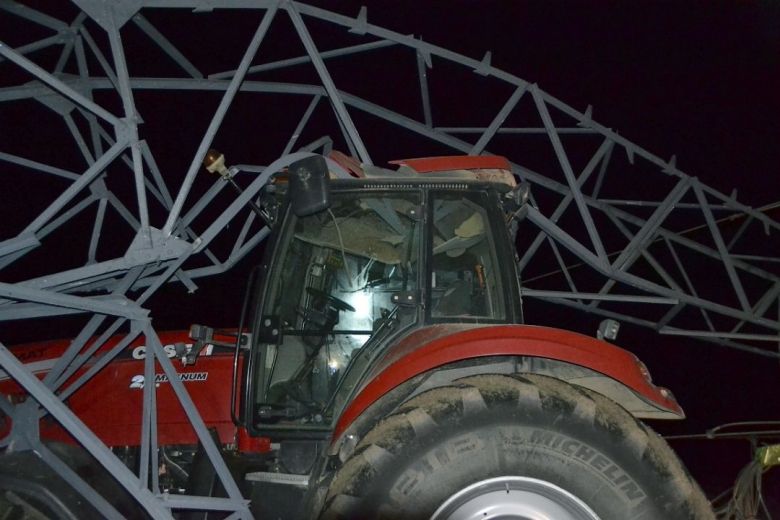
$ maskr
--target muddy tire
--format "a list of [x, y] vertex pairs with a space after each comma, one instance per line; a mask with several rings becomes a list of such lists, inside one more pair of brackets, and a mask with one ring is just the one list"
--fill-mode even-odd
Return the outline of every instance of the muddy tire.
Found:
[[645, 520], [714, 519], [710, 505], [664, 440], [613, 402], [600, 395], [552, 378], [534, 375], [479, 375], [458, 380], [451, 386], [433, 389], [414, 397], [368, 432], [333, 478], [321, 518], [374, 518], [397, 519], [430, 518], [527, 518]]

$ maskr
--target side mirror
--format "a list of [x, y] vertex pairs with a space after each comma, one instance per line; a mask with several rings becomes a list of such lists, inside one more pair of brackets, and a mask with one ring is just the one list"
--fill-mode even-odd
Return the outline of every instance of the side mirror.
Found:
[[512, 229], [512, 237], [516, 232], [516, 227], [518, 222], [524, 220], [528, 210], [528, 204], [530, 196], [530, 184], [526, 182], [522, 182], [514, 187], [511, 192], [506, 193], [505, 197], [504, 208], [509, 218], [508, 223]]
[[317, 213], [330, 207], [330, 197], [329, 174], [326, 161], [322, 156], [316, 155], [292, 163], [289, 168], [290, 178], [290, 194], [292, 207], [295, 214], [300, 217]]
[[[207, 346], [230, 348], [236, 348], [236, 341], [225, 341], [216, 339], [214, 335], [221, 336], [233, 336], [240, 333], [216, 331], [211, 327], [198, 324], [192, 324], [188, 335], [194, 342], [192, 346], [188, 351], [183, 344], [176, 347], [176, 357], [180, 358], [184, 365], [191, 365], [195, 363], [202, 350]], [[244, 334], [241, 334], [239, 345], [246, 345], [248, 337]]]
[[515, 187], [512, 191], [512, 197], [516, 205], [521, 206], [525, 205], [528, 201], [530, 196], [530, 183], [523, 181]]

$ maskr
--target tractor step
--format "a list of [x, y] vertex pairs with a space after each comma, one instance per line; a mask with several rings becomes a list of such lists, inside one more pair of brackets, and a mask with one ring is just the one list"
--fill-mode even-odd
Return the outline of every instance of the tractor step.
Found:
[[245, 477], [246, 481], [260, 482], [298, 486], [301, 487], [308, 487], [309, 483], [309, 475], [303, 475], [284, 473], [258, 471], [256, 472], [247, 473]]

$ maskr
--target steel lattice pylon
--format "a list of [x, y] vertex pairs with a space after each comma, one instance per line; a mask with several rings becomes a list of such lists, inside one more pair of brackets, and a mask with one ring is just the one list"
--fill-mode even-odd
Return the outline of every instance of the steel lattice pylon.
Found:
[[[273, 175], [304, 154], [344, 149], [365, 164], [397, 157], [452, 154], [499, 154], [508, 156], [519, 179], [531, 184], [531, 203], [519, 234], [519, 261], [524, 276], [524, 295], [656, 329], [661, 333], [693, 336], [762, 355], [777, 357], [766, 345], [779, 340], [780, 277], [770, 244], [780, 226], [761, 209], [753, 209], [681, 172], [673, 159], [662, 159], [593, 120], [591, 109], [575, 110], [534, 84], [491, 66], [491, 55], [473, 59], [370, 23], [365, 9], [351, 17], [296, 2], [193, 0], [117, 1], [81, 0], [48, 14], [5, 0], [0, 8], [26, 30], [0, 36], [0, 112], [10, 121], [23, 109], [25, 117], [14, 133], [41, 134], [41, 139], [9, 139], [1, 145], [0, 162], [31, 199], [0, 237], [0, 321], [84, 315], [84, 327], [50, 375], [40, 382], [0, 343], [0, 365], [130, 490], [153, 517], [169, 516], [171, 510], [193, 508], [234, 511], [236, 517], [250, 515], [245, 503], [162, 348], [144, 304], [164, 284], [175, 280], [194, 290], [196, 279], [229, 270], [269, 234], [247, 206]], [[154, 353], [146, 358], [147, 379], [156, 360], [162, 364], [226, 488], [229, 499], [163, 496], [147, 469], [155, 464], [154, 390], [146, 386], [141, 471], [134, 476], [62, 403], [140, 334]], [[245, 190], [237, 199], [221, 193], [227, 183], [197, 176], [204, 156], [215, 141], [234, 141], [241, 134], [247, 143], [230, 142], [232, 155], [259, 164], [234, 166], [230, 171]], [[473, 82], [473, 89], [488, 93], [467, 110], [453, 110], [449, 81]], [[125, 338], [74, 383], [64, 386], [110, 336], [121, 332]], [[187, 44], [182, 35], [211, 25], [209, 52]], [[43, 414], [38, 407], [12, 405], [0, 399], [0, 410], [17, 419]], [[118, 513], [77, 477], [74, 484], [109, 518]], [[56, 468], [67, 473], [34, 437], [24, 440]], [[191, 143], [159, 150], [153, 144], [198, 135]], [[726, 290], [711, 287], [712, 275], [728, 281]], [[5, 445], [32, 433], [17, 428]], [[58, 255], [40, 266], [28, 259]], [[80, 248], [61, 253], [62, 241]], [[203, 126], [184, 129], [193, 120]]]

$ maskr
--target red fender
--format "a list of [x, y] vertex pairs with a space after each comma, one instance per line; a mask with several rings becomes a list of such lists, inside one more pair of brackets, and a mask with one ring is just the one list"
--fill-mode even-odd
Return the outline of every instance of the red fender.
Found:
[[617, 380], [659, 408], [683, 416], [683, 411], [670, 392], [652, 384], [644, 367], [634, 354], [606, 342], [566, 330], [528, 325], [461, 325], [445, 324], [423, 328], [412, 333], [390, 349], [372, 370], [362, 389], [341, 415], [335, 429], [333, 439], [338, 439], [354, 420], [372, 404], [394, 388], [415, 376], [440, 366], [466, 359], [491, 356], [532, 356], [558, 360], [582, 366]]

